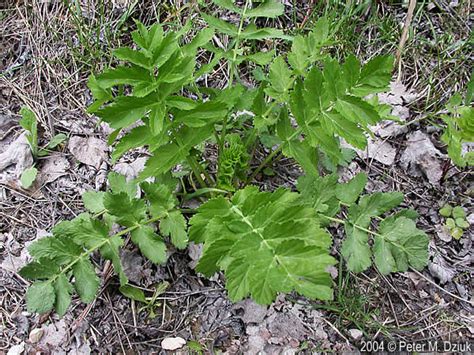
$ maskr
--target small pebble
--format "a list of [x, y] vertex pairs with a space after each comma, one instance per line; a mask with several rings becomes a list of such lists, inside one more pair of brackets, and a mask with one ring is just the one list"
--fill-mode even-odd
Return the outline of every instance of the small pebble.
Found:
[[29, 335], [29, 341], [34, 344], [35, 343], [39, 342], [39, 341], [42, 337], [44, 333], [43, 329], [39, 328], [36, 328], [32, 330]]
[[358, 329], [349, 329], [349, 333], [351, 337], [355, 340], [356, 340], [360, 339], [363, 335], [362, 331], [361, 331]]

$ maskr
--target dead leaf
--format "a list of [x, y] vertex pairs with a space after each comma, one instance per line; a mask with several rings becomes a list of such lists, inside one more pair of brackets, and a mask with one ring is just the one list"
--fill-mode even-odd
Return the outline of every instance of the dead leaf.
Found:
[[161, 345], [161, 347], [165, 350], [173, 351], [182, 348], [185, 344], [186, 346], [186, 340], [180, 337], [170, 337], [162, 340]]
[[440, 160], [443, 155], [433, 144], [426, 134], [418, 130], [408, 135], [407, 146], [400, 159], [401, 166], [413, 176], [421, 176], [424, 174], [428, 179], [431, 184], [438, 184], [443, 175], [443, 171]]
[[6, 150], [0, 154], [0, 182], [4, 183], [12, 181], [17, 181], [25, 169], [30, 168], [33, 164], [33, 157], [26, 136], [26, 131], [19, 136], [19, 137], [9, 144]]
[[78, 161], [84, 164], [92, 166], [98, 169], [103, 161], [106, 161], [108, 157], [108, 147], [106, 142], [101, 140], [94, 137], [83, 138], [83, 137], [74, 136], [70, 138], [68, 146], [69, 150]]
[[[390, 91], [386, 93], [382, 93], [378, 95], [379, 101], [382, 104], [387, 104], [392, 106], [391, 116], [392, 115], [400, 119], [400, 121], [404, 122], [409, 118], [410, 114], [409, 109], [407, 105], [419, 96], [411, 90], [407, 90], [404, 84], [398, 81], [390, 83]], [[385, 120], [370, 128], [376, 135], [383, 138], [394, 137], [407, 132], [408, 128], [403, 124], [393, 121]]]
[[131, 180], [136, 178], [143, 169], [144, 169], [147, 158], [145, 157], [141, 157], [130, 163], [126, 163], [124, 162], [118, 163], [114, 166], [112, 170], [118, 173], [127, 177], [127, 180]]
[[456, 274], [456, 270], [448, 265], [442, 256], [438, 255], [434, 257], [433, 261], [429, 263], [428, 268], [432, 276], [440, 280], [440, 284], [444, 284], [448, 282], [452, 281]]
[[53, 154], [42, 160], [42, 164], [40, 166], [40, 170], [37, 179], [39, 185], [42, 186], [45, 184], [53, 182], [61, 176], [65, 175], [66, 171], [70, 168], [70, 163], [65, 157], [60, 154]]
[[351, 146], [344, 142], [341, 145], [355, 150], [358, 155], [361, 159], [373, 159], [385, 165], [389, 166], [394, 164], [395, 159], [397, 151], [391, 144], [385, 141], [379, 139], [375, 140], [369, 138], [366, 149], [364, 150], [359, 149], [355, 149]]
[[260, 305], [256, 303], [250, 299], [246, 299], [240, 302], [239, 302], [233, 306], [233, 309], [239, 311], [243, 312], [241, 319], [245, 324], [252, 323], [260, 324], [264, 319], [267, 314], [267, 307]]
[[435, 226], [437, 236], [443, 241], [448, 242], [449, 242], [452, 240], [452, 236], [447, 226], [438, 224], [438, 225]]
[[40, 328], [36, 328], [32, 330], [29, 335], [29, 341], [32, 343], [37, 343], [42, 337], [44, 333], [44, 330]]
[[62, 319], [54, 323], [47, 325], [43, 325], [41, 329], [42, 329], [44, 333], [39, 342], [40, 345], [44, 345], [56, 348], [60, 346], [67, 340], [68, 336], [68, 326], [63, 318]]

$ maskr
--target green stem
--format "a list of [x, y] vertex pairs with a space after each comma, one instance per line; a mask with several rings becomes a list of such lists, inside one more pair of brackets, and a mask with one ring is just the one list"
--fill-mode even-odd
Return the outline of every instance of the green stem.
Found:
[[[234, 51], [232, 59], [229, 63], [229, 79], [226, 87], [231, 87], [234, 79], [235, 71], [236, 67], [235, 62], [237, 58], [237, 52], [240, 45], [240, 38], [242, 31], [246, 12], [250, 2], [250, 0], [246, 0], [241, 17], [237, 34], [233, 51]], [[219, 147], [219, 153], [221, 154], [224, 148], [228, 117], [227, 118], [227, 114], [224, 118], [223, 123], [220, 139], [218, 143]]]
[[284, 146], [296, 136], [300, 134], [302, 130], [301, 128], [297, 128], [290, 137], [289, 136], [285, 142], [284, 142], [269, 154], [259, 166], [258, 166], [247, 180], [245, 184], [246, 187], [256, 176], [265, 166], [267, 166], [270, 161], [282, 150]]
[[203, 171], [200, 166], [200, 165], [193, 156], [188, 156], [186, 159], [191, 168], [192, 168], [193, 172], [202, 188], [208, 187], [208, 185], [204, 180], [201, 175], [201, 174]]

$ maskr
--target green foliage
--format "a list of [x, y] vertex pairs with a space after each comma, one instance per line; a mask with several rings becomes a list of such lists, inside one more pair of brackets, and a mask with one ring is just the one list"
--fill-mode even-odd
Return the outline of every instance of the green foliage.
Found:
[[[410, 266], [420, 270], [427, 262], [427, 236], [415, 227], [415, 211], [403, 210], [384, 218], [384, 214], [399, 205], [404, 197], [399, 193], [377, 193], [361, 196], [368, 178], [362, 173], [344, 185], [339, 183], [337, 175], [318, 176], [324, 166], [333, 170], [351, 160], [352, 155], [340, 147], [341, 138], [361, 150], [366, 146], [370, 126], [385, 118], [385, 108], [367, 96], [387, 90], [394, 60], [389, 56], [379, 56], [362, 65], [353, 55], [341, 64], [324, 51], [331, 42], [331, 27], [326, 19], [320, 19], [311, 32], [293, 38], [274, 28], [257, 28], [254, 20], [258, 17], [275, 18], [283, 13], [284, 7], [278, 0], [246, 1], [242, 8], [230, 0], [214, 0], [215, 4], [233, 12], [241, 18], [238, 26], [207, 14], [201, 15], [210, 27], [202, 30], [189, 42], [184, 39], [188, 26], [178, 32], [166, 31], [159, 23], [147, 28], [138, 21], [132, 36], [134, 48], [119, 48], [113, 52], [119, 64], [89, 78], [88, 85], [95, 100], [88, 109], [116, 130], [108, 137], [111, 145], [119, 138], [111, 157], [115, 161], [132, 148], [147, 147], [151, 155], [136, 181], [127, 181], [124, 176], [112, 172], [108, 177], [108, 191], [83, 193], [83, 203], [88, 212], [54, 226], [52, 237], [40, 239], [29, 247], [34, 261], [21, 270], [22, 276], [35, 281], [28, 292], [27, 303], [31, 311], [46, 312], [54, 307], [59, 314], [64, 314], [75, 291], [84, 302], [92, 301], [101, 285], [90, 257], [94, 252], [111, 261], [120, 280], [122, 293], [140, 302], [147, 301], [143, 292], [129, 285], [121, 264], [120, 251], [127, 236], [146, 258], [157, 264], [165, 264], [167, 257], [167, 238], [176, 249], [184, 249], [188, 242], [187, 221], [179, 207], [181, 200], [209, 195], [210, 199], [192, 212], [188, 239], [205, 245], [196, 270], [208, 276], [224, 270], [229, 297], [235, 301], [250, 296], [262, 305], [272, 302], [278, 293], [294, 291], [309, 298], [332, 300], [332, 281], [327, 268], [337, 262], [330, 254], [331, 236], [325, 228], [332, 222], [344, 225], [346, 235], [341, 252], [350, 270], [360, 272], [374, 264], [383, 273], [405, 271]], [[298, 180], [298, 193], [280, 188], [273, 192], [263, 192], [248, 183], [280, 153], [296, 161], [307, 174]], [[200, 79], [222, 61], [229, 67], [229, 81], [224, 89], [199, 87]], [[275, 51], [252, 53], [247, 46], [253, 41], [275, 39], [292, 40], [290, 53], [275, 56]], [[256, 88], [245, 87], [239, 80], [239, 65], [244, 62], [255, 68]], [[200, 151], [206, 143], [217, 145], [217, 171], [208, 168]], [[272, 150], [257, 168], [250, 168], [260, 141]], [[168, 183], [175, 168], [181, 165], [180, 201], [175, 195], [176, 181]], [[226, 48], [216, 48], [210, 42], [216, 33], [229, 36]], [[196, 59], [204, 50], [212, 53], [208, 64], [197, 66]], [[195, 178], [185, 179], [189, 167]], [[347, 219], [336, 218], [343, 209]], [[110, 231], [118, 226], [122, 229], [117, 234]]]
[[[320, 219], [344, 224], [346, 236], [342, 244], [341, 254], [346, 261], [348, 269], [355, 272], [362, 272], [371, 266], [373, 261], [381, 273], [386, 274], [399, 271], [406, 271], [410, 266], [416, 269], [422, 269], [428, 262], [428, 238], [425, 233], [418, 229], [412, 219], [417, 217], [416, 212], [409, 210], [403, 210], [380, 221], [377, 232], [369, 228], [374, 218], [379, 218], [385, 213], [398, 206], [403, 200], [403, 195], [397, 192], [389, 193], [375, 193], [368, 195], [361, 195], [367, 181], [365, 174], [359, 174], [346, 184], [337, 184], [337, 175], [331, 175], [324, 177], [310, 176], [303, 176], [298, 181], [298, 188], [304, 201], [312, 206], [316, 211]], [[333, 217], [341, 210], [341, 205], [346, 206], [347, 210], [347, 220], [338, 219]], [[372, 248], [369, 243], [370, 236], [374, 236]]]
[[[114, 173], [109, 173], [109, 192], [88, 192], [83, 195], [84, 204], [88, 211], [69, 221], [62, 221], [53, 228], [53, 236], [40, 239], [33, 243], [28, 249], [33, 261], [20, 270], [20, 274], [24, 277], [35, 281], [27, 294], [28, 310], [43, 313], [50, 310], [54, 307], [60, 315], [64, 314], [70, 302], [73, 288], [84, 302], [88, 303], [94, 300], [98, 290], [100, 282], [90, 258], [91, 253], [98, 250], [102, 257], [111, 261], [122, 285], [126, 285], [128, 281], [121, 264], [120, 250], [124, 243], [123, 236], [130, 234], [132, 241], [148, 259], [157, 264], [164, 264], [167, 258], [166, 245], [162, 236], [170, 236], [171, 241], [177, 248], [183, 248], [187, 243], [187, 236], [184, 218], [176, 207], [178, 202], [166, 185], [147, 183], [140, 185], [146, 194], [144, 199], [136, 198], [137, 185], [126, 181], [124, 176]], [[115, 234], [111, 234], [112, 223], [126, 227]], [[158, 222], [161, 235], [152, 224]]]
[[20, 126], [27, 131], [27, 139], [31, 150], [34, 157], [38, 156], [38, 137], [37, 120], [36, 116], [32, 110], [25, 106], [21, 108], [20, 113], [22, 117], [19, 122]]
[[259, 192], [256, 187], [248, 187], [239, 191], [230, 199], [220, 197], [210, 200], [199, 207], [198, 212], [190, 221], [190, 234], [195, 242], [204, 242], [203, 254], [196, 269], [209, 277], [219, 270], [224, 270], [226, 277], [226, 287], [232, 300], [237, 301], [250, 295], [257, 303], [268, 304], [275, 299], [277, 292], [288, 292], [292, 290], [311, 298], [332, 299], [331, 278], [325, 269], [336, 262], [327, 252], [331, 242], [330, 235], [319, 227], [313, 208], [297, 203], [298, 195], [282, 188], [274, 192]]
[[30, 167], [30, 168], [25, 169], [21, 175], [20, 180], [21, 186], [26, 189], [28, 188], [32, 185], [36, 178], [38, 170], [34, 167]]
[[474, 151], [463, 152], [463, 143], [474, 143], [474, 107], [469, 105], [463, 106], [461, 97], [458, 93], [450, 99], [447, 108], [450, 114], [442, 115], [442, 119], [447, 125], [447, 126], [441, 138], [443, 142], [448, 145], [448, 155], [457, 166], [461, 167], [470, 166], [474, 166]]
[[[38, 127], [36, 115], [32, 110], [25, 106], [21, 108], [20, 113], [22, 117], [19, 121], [20, 126], [27, 131], [26, 137], [34, 159], [48, 154], [49, 150], [56, 148], [60, 144], [67, 138], [65, 134], [58, 134], [53, 137], [44, 148], [39, 148], [38, 137]], [[24, 170], [21, 175], [20, 180], [21, 186], [26, 189], [31, 187], [36, 178], [38, 170], [35, 167], [31, 167]]]
[[464, 209], [460, 206], [455, 206], [454, 208], [450, 205], [446, 203], [439, 211], [440, 215], [446, 218], [445, 226], [450, 233], [452, 237], [459, 240], [463, 235], [463, 230], [470, 228], [470, 224], [466, 218], [466, 213]]
[[241, 141], [240, 136], [234, 134], [228, 135], [227, 139], [228, 145], [223, 150], [219, 157], [217, 177], [217, 187], [231, 191], [235, 191], [236, 183], [236, 179], [244, 180], [245, 173], [248, 167], [248, 163], [249, 157], [245, 147]]

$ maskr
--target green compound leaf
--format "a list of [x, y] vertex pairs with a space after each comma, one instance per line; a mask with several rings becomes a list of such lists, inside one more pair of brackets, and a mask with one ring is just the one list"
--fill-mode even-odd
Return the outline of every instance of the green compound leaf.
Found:
[[56, 264], [45, 258], [37, 260], [39, 261], [34, 261], [21, 268], [19, 273], [23, 277], [32, 280], [37, 280], [48, 279], [54, 276], [59, 272], [59, 268]]
[[157, 218], [166, 216], [167, 212], [173, 209], [177, 205], [178, 201], [172, 194], [169, 187], [165, 185], [159, 184], [154, 184], [146, 182], [140, 185], [142, 189], [145, 193], [146, 197], [149, 202], [149, 211], [152, 217]]
[[128, 181], [124, 175], [119, 174], [115, 172], [108, 173], [108, 182], [110, 190], [114, 194], [118, 194], [122, 192], [126, 193], [130, 198], [135, 198], [137, 194], [137, 184], [132, 181]]
[[33, 283], [28, 289], [26, 296], [27, 308], [28, 312], [45, 313], [53, 309], [55, 301], [55, 290], [51, 282], [47, 281]]
[[372, 253], [368, 243], [369, 237], [369, 233], [362, 229], [368, 229], [372, 218], [379, 216], [397, 206], [403, 201], [403, 194], [395, 192], [393, 193], [375, 193], [371, 195], [366, 195], [361, 198], [358, 203], [350, 206], [349, 211], [348, 219], [345, 224], [346, 238], [343, 242], [341, 252], [346, 260], [348, 268], [352, 271], [357, 272], [362, 272], [372, 265], [371, 257]]
[[217, 270], [224, 270], [227, 278], [226, 286], [232, 300], [236, 301], [250, 295], [257, 303], [268, 304], [274, 300], [278, 292], [287, 292], [294, 290], [310, 298], [332, 299], [331, 279], [325, 269], [336, 262], [327, 252], [331, 241], [330, 237], [324, 230], [320, 229], [313, 209], [297, 203], [298, 194], [282, 189], [272, 192], [260, 192], [254, 187], [248, 187], [237, 192], [231, 200], [220, 198], [212, 199], [201, 206], [190, 221], [191, 229], [190, 233], [195, 241], [204, 240], [204, 251], [196, 270], [210, 276]]
[[234, 25], [218, 18], [202, 13], [201, 15], [206, 22], [207, 22], [209, 26], [213, 27], [217, 32], [233, 36], [237, 36], [238, 34], [238, 28]]
[[142, 181], [151, 176], [157, 176], [166, 173], [179, 163], [187, 158], [191, 149], [205, 140], [213, 133], [212, 127], [206, 126], [200, 128], [192, 129], [188, 127], [183, 127], [177, 134], [179, 137], [179, 141], [169, 143], [157, 149], [153, 152], [153, 156], [148, 159], [144, 170], [140, 174], [138, 179]]

